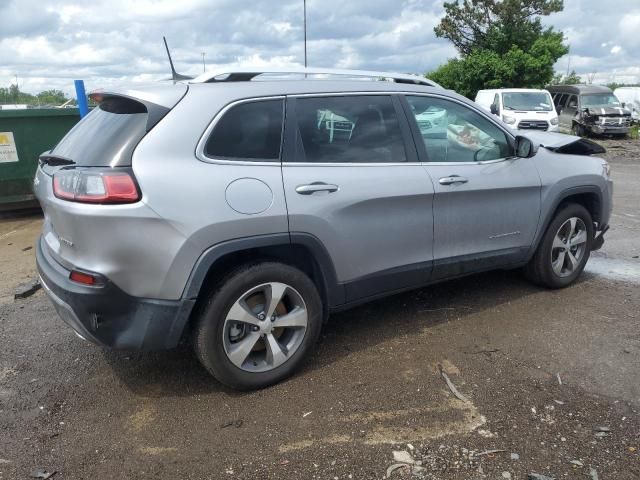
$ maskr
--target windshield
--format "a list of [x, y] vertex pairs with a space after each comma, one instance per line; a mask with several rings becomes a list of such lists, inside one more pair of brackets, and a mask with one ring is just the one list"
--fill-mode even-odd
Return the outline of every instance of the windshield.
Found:
[[582, 108], [594, 107], [598, 106], [599, 107], [606, 106], [619, 107], [621, 106], [620, 102], [616, 97], [616, 96], [610, 93], [605, 93], [601, 94], [590, 94], [582, 96]]
[[502, 93], [504, 109], [509, 110], [534, 111], [552, 111], [552, 102], [549, 94], [545, 92], [515, 92], [513, 93]]

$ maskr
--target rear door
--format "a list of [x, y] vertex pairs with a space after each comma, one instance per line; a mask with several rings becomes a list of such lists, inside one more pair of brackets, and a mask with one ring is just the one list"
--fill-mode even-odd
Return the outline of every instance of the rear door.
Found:
[[433, 184], [418, 160], [398, 98], [390, 95], [364, 94], [359, 95], [333, 95], [292, 97], [288, 99], [285, 155], [283, 165], [283, 175], [291, 235], [302, 234], [315, 236], [324, 246], [332, 259], [339, 282], [344, 285], [347, 301], [421, 284], [428, 280], [432, 261], [432, 218]]
[[420, 155], [435, 187], [434, 212], [434, 278], [442, 278], [514, 264], [524, 259], [533, 240], [539, 219], [541, 182], [533, 159], [514, 158], [511, 137], [483, 113], [457, 101], [435, 96], [406, 96], [406, 107], [409, 118], [419, 118], [424, 111], [441, 111], [446, 133], [435, 137], [419, 128], [418, 122], [412, 124]]

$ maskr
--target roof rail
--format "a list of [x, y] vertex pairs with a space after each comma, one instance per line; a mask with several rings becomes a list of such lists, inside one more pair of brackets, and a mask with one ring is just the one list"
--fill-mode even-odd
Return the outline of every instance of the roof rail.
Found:
[[341, 76], [355, 78], [368, 78], [372, 80], [382, 80], [391, 81], [398, 83], [422, 85], [442, 88], [439, 84], [426, 78], [417, 75], [387, 72], [356, 70], [336, 69], [314, 68], [292, 67], [274, 68], [256, 67], [242, 67], [238, 68], [232, 67], [230, 68], [206, 72], [190, 81], [190, 83], [240, 82], [243, 81], [250, 81], [256, 77], [264, 74], [273, 75], [288, 75], [323, 76]]

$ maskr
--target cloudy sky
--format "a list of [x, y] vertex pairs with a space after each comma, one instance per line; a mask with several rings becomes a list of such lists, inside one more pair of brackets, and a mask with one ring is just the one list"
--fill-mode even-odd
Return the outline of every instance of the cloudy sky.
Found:
[[[145, 82], [165, 78], [169, 71], [161, 36], [167, 36], [177, 70], [186, 74], [201, 74], [203, 51], [207, 68], [237, 63], [280, 66], [301, 64], [303, 60], [302, 0], [0, 0], [0, 86], [7, 86], [18, 79], [20, 89], [32, 93], [55, 87], [69, 93], [73, 92], [73, 79], [82, 78], [90, 89], [132, 82]], [[386, 70], [420, 73], [433, 69], [457, 53], [447, 41], [435, 37], [433, 29], [443, 14], [442, 0], [308, 0], [308, 53], [310, 66]], [[565, 10], [544, 20], [564, 33], [572, 51], [558, 62], [555, 69], [564, 72], [568, 66], [584, 76], [594, 75], [595, 82], [640, 82], [640, 0], [565, 0]]]

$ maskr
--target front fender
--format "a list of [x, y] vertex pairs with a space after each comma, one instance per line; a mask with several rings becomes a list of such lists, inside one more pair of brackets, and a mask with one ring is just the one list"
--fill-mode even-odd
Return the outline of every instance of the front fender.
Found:
[[589, 156], [558, 154], [542, 148], [535, 158], [537, 167], [541, 178], [541, 217], [529, 255], [533, 255], [556, 212], [561, 203], [571, 196], [583, 194], [590, 194], [597, 200], [592, 207], [594, 220], [597, 224], [597, 230], [602, 230], [608, 225], [612, 204], [612, 183], [604, 174], [604, 160], [596, 157]]

